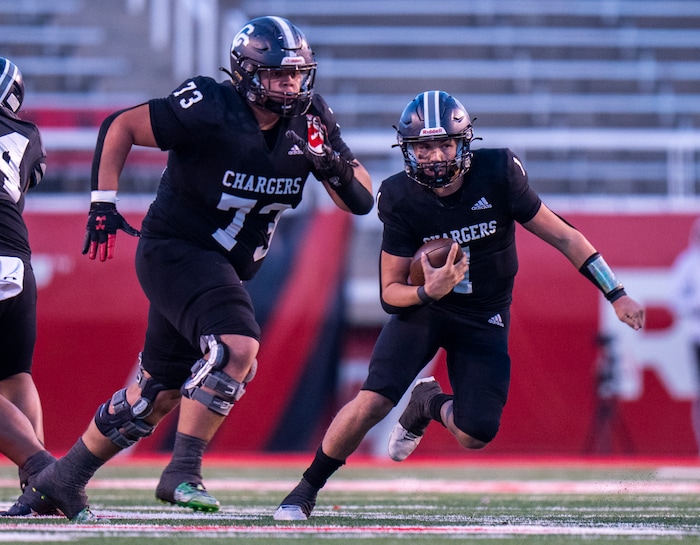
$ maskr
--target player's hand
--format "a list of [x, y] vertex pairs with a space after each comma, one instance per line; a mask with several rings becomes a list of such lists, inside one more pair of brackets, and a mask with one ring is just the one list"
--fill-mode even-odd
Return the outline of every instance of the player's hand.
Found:
[[307, 159], [312, 162], [315, 171], [323, 180], [327, 180], [332, 186], [337, 187], [350, 183], [355, 175], [352, 165], [340, 156], [338, 152], [333, 150], [327, 141], [328, 131], [318, 116], [307, 116], [307, 140], [301, 137], [293, 130], [288, 130], [286, 134], [304, 153]]
[[644, 327], [645, 319], [645, 309], [631, 297], [624, 295], [612, 303], [617, 316], [620, 320], [636, 330], [638, 330]]
[[117, 230], [121, 229], [131, 236], [140, 236], [140, 232], [127, 223], [123, 216], [118, 212], [114, 203], [104, 202], [93, 202], [90, 207], [82, 253], [87, 254], [90, 259], [94, 260], [99, 256], [100, 262], [113, 258]]
[[444, 266], [440, 267], [433, 267], [430, 262], [426, 253], [421, 253], [421, 263], [423, 268], [425, 279], [424, 289], [427, 294], [434, 299], [439, 299], [451, 292], [453, 288], [463, 280], [469, 266], [466, 254], [456, 263], [454, 262], [459, 248], [458, 243], [453, 243], [451, 247]]

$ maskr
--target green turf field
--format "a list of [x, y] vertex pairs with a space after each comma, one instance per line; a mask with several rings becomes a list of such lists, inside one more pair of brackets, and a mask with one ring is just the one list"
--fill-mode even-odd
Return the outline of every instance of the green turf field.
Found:
[[[121, 460], [100, 470], [88, 489], [93, 512], [108, 519], [106, 524], [80, 526], [58, 517], [0, 518], [0, 543], [77, 543], [84, 545], [133, 543], [202, 544], [255, 544], [292, 542], [331, 545], [354, 543], [389, 544], [427, 543], [514, 544], [700, 543], [700, 466], [692, 461], [654, 464], [565, 462], [475, 462], [467, 457], [460, 463], [393, 463], [364, 461], [344, 467], [321, 493], [314, 516], [307, 522], [274, 522], [271, 514], [289, 489], [295, 484], [308, 459], [276, 459], [268, 463], [251, 460], [216, 461], [206, 464], [205, 482], [210, 492], [222, 502], [221, 512], [205, 515], [155, 502], [153, 493], [162, 463], [127, 463]], [[12, 465], [0, 465], [0, 508], [7, 508], [17, 496], [16, 471]]]

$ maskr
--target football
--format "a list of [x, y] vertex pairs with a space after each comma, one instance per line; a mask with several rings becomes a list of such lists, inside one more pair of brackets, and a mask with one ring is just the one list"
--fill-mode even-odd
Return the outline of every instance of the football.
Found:
[[[425, 281], [421, 260], [421, 254], [425, 252], [431, 265], [436, 268], [441, 267], [445, 265], [450, 248], [454, 241], [448, 238], [441, 238], [431, 240], [422, 245], [415, 253], [410, 262], [409, 277], [412, 285], [423, 285]], [[463, 255], [463, 251], [459, 247], [455, 259], [455, 263], [459, 261]]]

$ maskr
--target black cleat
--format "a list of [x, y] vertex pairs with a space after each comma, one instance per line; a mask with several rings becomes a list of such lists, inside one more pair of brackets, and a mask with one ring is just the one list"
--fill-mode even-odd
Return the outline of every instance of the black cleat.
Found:
[[7, 510], [0, 512], [0, 516], [5, 517], [27, 517], [34, 516], [37, 514], [30, 506], [25, 504], [18, 500]]

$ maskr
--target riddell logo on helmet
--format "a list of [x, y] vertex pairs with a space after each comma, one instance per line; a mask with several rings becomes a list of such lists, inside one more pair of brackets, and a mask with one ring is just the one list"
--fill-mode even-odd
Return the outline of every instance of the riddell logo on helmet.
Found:
[[293, 57], [284, 57], [282, 60], [281, 64], [282, 66], [287, 65], [302, 65], [306, 64], [305, 58], [300, 56], [297, 56]]
[[442, 127], [438, 127], [434, 128], [427, 128], [421, 129], [419, 137], [420, 136], [428, 136], [443, 135], [447, 134], [444, 128]]

